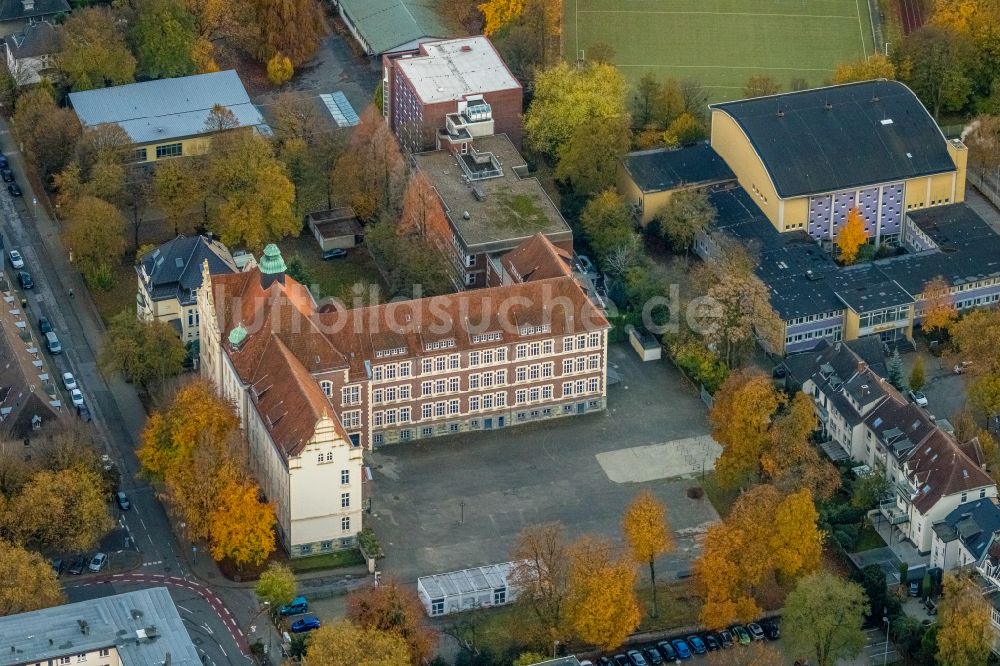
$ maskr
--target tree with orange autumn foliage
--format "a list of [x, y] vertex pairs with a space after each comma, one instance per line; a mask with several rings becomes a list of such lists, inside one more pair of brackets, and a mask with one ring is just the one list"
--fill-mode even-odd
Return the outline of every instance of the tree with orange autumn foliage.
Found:
[[951, 291], [951, 287], [943, 277], [939, 276], [926, 283], [917, 301], [922, 304], [921, 310], [922, 314], [921, 327], [927, 333], [934, 331], [946, 331], [957, 318], [957, 311], [954, 297]]
[[[756, 595], [763, 588], [773, 587], [779, 577], [787, 579], [812, 570], [818, 564], [821, 542], [816, 526], [817, 514], [807, 490], [783, 499], [773, 486], [760, 485], [742, 495], [725, 521], [711, 528], [706, 537], [703, 554], [695, 564], [697, 580], [705, 599], [701, 613], [701, 620], [706, 626], [718, 628], [737, 620], [746, 621], [759, 616], [761, 609]], [[794, 528], [802, 528], [802, 534], [789, 534]]]
[[839, 477], [834, 467], [822, 457], [816, 447], [808, 440], [817, 423], [810, 399], [804, 394], [798, 394], [790, 399], [775, 388], [770, 377], [758, 370], [746, 369], [729, 376], [716, 393], [714, 402], [709, 414], [713, 437], [724, 449], [715, 464], [716, 478], [723, 487], [734, 488], [756, 482], [767, 481], [786, 491], [808, 488], [818, 500], [830, 497], [839, 485]]
[[416, 172], [410, 180], [403, 199], [402, 211], [396, 232], [401, 234], [414, 233], [439, 247], [450, 244], [451, 231], [441, 203], [428, 177], [422, 172]]
[[835, 243], [839, 251], [839, 258], [845, 264], [851, 264], [855, 262], [862, 246], [866, 244], [868, 237], [864, 227], [864, 221], [858, 208], [850, 208], [846, 222], [838, 232]]
[[519, 590], [515, 603], [529, 611], [534, 625], [541, 625], [545, 633], [541, 639], [546, 645], [551, 641], [567, 639], [568, 633], [565, 618], [565, 602], [568, 591], [568, 544], [564, 526], [557, 522], [526, 526], [519, 534], [511, 552], [512, 568], [508, 576], [511, 585]]
[[348, 148], [338, 160], [332, 174], [333, 195], [340, 205], [350, 205], [361, 220], [366, 223], [376, 221], [380, 216], [395, 220], [406, 183], [406, 171], [404, 159], [394, 136], [375, 107], [370, 105], [361, 115], [361, 121], [355, 128], [349, 141]]
[[569, 548], [569, 590], [566, 601], [566, 615], [571, 626], [579, 638], [604, 650], [611, 650], [619, 646], [638, 625], [642, 617], [635, 591], [636, 573], [634, 566], [627, 558], [616, 554], [610, 541], [586, 534]]
[[627, 508], [623, 520], [623, 532], [633, 559], [640, 564], [648, 563], [651, 583], [653, 608], [652, 617], [658, 616], [655, 570], [655, 558], [672, 551], [675, 547], [666, 515], [666, 506], [648, 490], [644, 490], [636, 496]]
[[166, 408], [151, 415], [143, 432], [137, 454], [143, 473], [165, 485], [171, 507], [185, 521], [188, 534], [193, 538], [208, 539], [215, 558], [230, 558], [238, 565], [262, 562], [274, 549], [275, 512], [271, 505], [259, 501], [257, 485], [250, 479], [243, 454], [245, 447], [232, 406], [218, 396], [210, 382], [199, 378], [180, 389]]
[[697, 580], [704, 598], [700, 619], [707, 627], [720, 628], [734, 621], [749, 621], [761, 614], [758, 596], [762, 591], [773, 589], [775, 584], [793, 581], [817, 568], [822, 549], [822, 535], [817, 527], [818, 515], [810, 491], [805, 489], [786, 495], [772, 485], [757, 485], [741, 495], [724, 521], [710, 528], [706, 537], [702, 556], [694, 563]]
[[350, 593], [347, 597], [346, 618], [360, 628], [396, 633], [406, 641], [413, 664], [423, 664], [431, 658], [436, 650], [439, 637], [438, 632], [424, 623], [424, 609], [414, 590], [391, 578], [383, 577], [377, 586], [365, 587]]

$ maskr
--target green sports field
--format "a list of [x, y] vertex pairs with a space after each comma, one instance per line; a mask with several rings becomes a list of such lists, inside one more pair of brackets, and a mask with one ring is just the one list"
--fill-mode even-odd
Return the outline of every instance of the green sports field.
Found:
[[633, 82], [650, 70], [661, 76], [699, 80], [706, 88], [713, 102], [738, 98], [744, 82], [751, 74], [768, 74], [787, 91], [793, 79], [803, 78], [812, 86], [828, 80], [837, 64], [874, 52], [868, 0], [564, 0], [565, 16], [563, 35], [564, 57], [573, 62], [595, 42], [604, 42], [614, 47], [616, 64]]

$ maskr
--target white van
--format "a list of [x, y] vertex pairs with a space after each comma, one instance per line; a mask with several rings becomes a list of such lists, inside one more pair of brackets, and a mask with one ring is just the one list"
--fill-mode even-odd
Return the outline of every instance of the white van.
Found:
[[45, 334], [48, 351], [52, 354], [60, 354], [62, 351], [61, 345], [56, 335], [53, 331], [50, 331]]

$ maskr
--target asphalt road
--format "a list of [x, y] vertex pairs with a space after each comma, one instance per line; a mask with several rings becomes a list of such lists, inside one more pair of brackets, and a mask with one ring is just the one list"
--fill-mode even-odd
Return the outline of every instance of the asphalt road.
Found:
[[[62, 344], [63, 353], [49, 358], [53, 374], [72, 371], [94, 416], [93, 424], [106, 452], [121, 469], [122, 487], [132, 501], [132, 510], [122, 512], [113, 507], [122, 532], [104, 541], [105, 548], [109, 542], [120, 550], [109, 552], [113, 571], [116, 558], [125, 560], [126, 542], [122, 535], [130, 536], [126, 547], [138, 552], [142, 562], [139, 573], [192, 579], [190, 570], [171, 531], [165, 511], [148, 484], [139, 477], [135, 448], [146, 417], [133, 390], [116, 378], [106, 381], [98, 370], [96, 360], [103, 332], [77, 273], [69, 264], [54, 223], [46, 216], [25, 176], [24, 164], [5, 122], [0, 121], [0, 143], [24, 195], [13, 199], [4, 188], [0, 193], [0, 232], [4, 237], [6, 250], [18, 248], [35, 283], [35, 288], [18, 294], [28, 300], [27, 315], [38, 339], [37, 320], [42, 313], [49, 318]], [[199, 646], [210, 662], [221, 664], [248, 664], [231, 625], [227, 625], [226, 614], [206, 603], [204, 609], [195, 604], [190, 616], [202, 627]], [[103, 579], [103, 573], [63, 579], [70, 600], [114, 594], [127, 584], [123, 581], [93, 586], [92, 581]], [[228, 605], [245, 611], [238, 615], [249, 616], [253, 597], [247, 590], [228, 590]], [[130, 585], [162, 584], [162, 577], [133, 580]]]

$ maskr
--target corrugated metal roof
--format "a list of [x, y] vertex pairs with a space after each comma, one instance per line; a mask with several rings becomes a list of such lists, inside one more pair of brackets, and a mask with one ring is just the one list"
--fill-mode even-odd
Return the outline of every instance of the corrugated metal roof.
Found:
[[86, 126], [115, 123], [122, 127], [137, 145], [196, 135], [205, 133], [205, 123], [214, 104], [222, 105], [234, 113], [241, 126], [263, 125], [265, 121], [251, 101], [237, 73], [233, 69], [220, 72], [142, 82], [107, 88], [71, 93], [70, 101], [81, 122]]
[[4, 649], [0, 651], [0, 666], [48, 661], [63, 656], [71, 656], [108, 647], [116, 647], [125, 664], [163, 664], [168, 653], [173, 666], [201, 666], [201, 660], [166, 588], [155, 587], [0, 618], [0, 631]]
[[506, 586], [506, 581], [513, 564], [509, 562], [418, 578], [419, 583], [431, 598], [440, 598], [498, 589]]
[[434, 0], [340, 0], [340, 5], [351, 21], [375, 54], [380, 54], [391, 50], [401, 45], [426, 37], [450, 37], [449, 31], [443, 27], [436, 12]]

